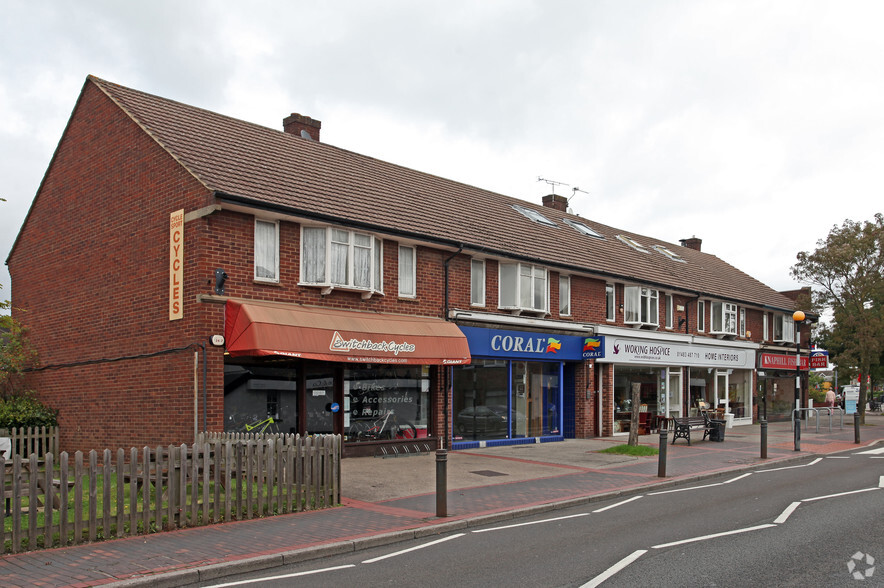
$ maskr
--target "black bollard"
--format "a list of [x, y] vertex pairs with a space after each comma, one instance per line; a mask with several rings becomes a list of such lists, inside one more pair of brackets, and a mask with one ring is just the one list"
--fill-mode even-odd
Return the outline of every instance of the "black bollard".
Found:
[[658, 465], [658, 477], [666, 477], [667, 446], [667, 437], [668, 431], [662, 428], [659, 432], [659, 442]]
[[854, 412], [854, 426], [855, 440], [855, 444], [860, 444], [860, 416], [859, 412]]
[[760, 422], [760, 455], [761, 459], [767, 459], [767, 430], [768, 424], [766, 420], [762, 419]]
[[443, 449], [436, 449], [436, 517], [447, 517], [447, 450]]
[[801, 417], [800, 413], [795, 414], [794, 421], [794, 451], [800, 451], [801, 423]]

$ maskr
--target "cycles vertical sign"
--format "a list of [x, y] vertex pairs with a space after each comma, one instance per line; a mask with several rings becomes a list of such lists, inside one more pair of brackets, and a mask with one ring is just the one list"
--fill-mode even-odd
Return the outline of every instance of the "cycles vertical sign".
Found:
[[169, 283], [169, 321], [183, 319], [183, 235], [184, 209], [170, 213], [170, 255], [169, 270], [170, 274]]

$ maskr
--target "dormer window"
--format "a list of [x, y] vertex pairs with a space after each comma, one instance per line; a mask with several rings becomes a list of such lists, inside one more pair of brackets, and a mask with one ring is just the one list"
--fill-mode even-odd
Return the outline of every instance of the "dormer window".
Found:
[[541, 212], [518, 205], [512, 205], [513, 209], [514, 209], [534, 222], [547, 226], [553, 227], [557, 227], [556, 223], [548, 219]]

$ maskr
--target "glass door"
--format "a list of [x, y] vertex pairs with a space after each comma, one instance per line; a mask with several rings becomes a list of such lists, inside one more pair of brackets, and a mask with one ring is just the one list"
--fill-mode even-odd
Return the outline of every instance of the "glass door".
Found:
[[669, 368], [668, 373], [668, 377], [666, 397], [666, 408], [665, 416], [672, 417], [682, 417], [682, 387], [681, 383], [682, 379], [681, 368]]
[[723, 409], [723, 412], [728, 413], [730, 412], [729, 406], [728, 387], [728, 371], [716, 371], [715, 388], [715, 403], [713, 407], [715, 409]]

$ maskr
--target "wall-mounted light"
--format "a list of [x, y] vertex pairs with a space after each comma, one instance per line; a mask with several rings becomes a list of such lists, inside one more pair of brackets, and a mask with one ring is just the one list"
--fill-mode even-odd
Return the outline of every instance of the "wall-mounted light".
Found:
[[678, 321], [678, 328], [682, 328], [680, 327], [685, 323], [687, 319], [685, 317], [681, 317]]
[[624, 307], [623, 303], [620, 303], [618, 307], [619, 312], [622, 313], [624, 309]]
[[224, 295], [224, 285], [228, 277], [228, 276], [224, 270], [220, 268], [215, 270], [215, 283], [214, 290], [216, 295]]

